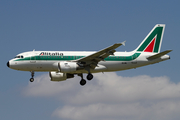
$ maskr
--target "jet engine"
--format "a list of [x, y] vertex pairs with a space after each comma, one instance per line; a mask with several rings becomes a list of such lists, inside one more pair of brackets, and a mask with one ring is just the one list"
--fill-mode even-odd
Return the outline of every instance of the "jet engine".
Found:
[[63, 73], [59, 72], [49, 72], [49, 75], [51, 79], [51, 81], [65, 81], [67, 79], [75, 77], [74, 76], [74, 74]]
[[75, 62], [60, 62], [58, 63], [58, 67], [60, 71], [60, 72], [65, 73], [67, 73], [76, 72], [76, 71], [78, 67], [77, 63]]

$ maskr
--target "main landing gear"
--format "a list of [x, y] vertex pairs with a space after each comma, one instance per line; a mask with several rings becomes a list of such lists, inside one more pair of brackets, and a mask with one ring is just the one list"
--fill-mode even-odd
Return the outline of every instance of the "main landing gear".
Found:
[[[86, 84], [86, 80], [84, 79], [83, 78], [83, 74], [82, 73], [77, 75], [81, 77], [80, 85], [83, 86]], [[87, 76], [87, 80], [92, 80], [93, 76], [90, 72]]]
[[31, 71], [31, 75], [30, 82], [33, 82], [34, 80], [34, 71]]
[[92, 80], [93, 78], [93, 76], [90, 72], [87, 76], [88, 81], [89, 80]]

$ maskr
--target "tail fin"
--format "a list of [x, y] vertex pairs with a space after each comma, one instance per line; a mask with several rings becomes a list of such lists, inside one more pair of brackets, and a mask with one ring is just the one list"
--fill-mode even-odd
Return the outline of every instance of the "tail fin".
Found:
[[159, 24], [155, 25], [155, 26], [145, 38], [137, 48], [136, 51], [141, 52], [150, 52], [159, 53], [160, 51], [162, 41], [165, 27], [165, 24]]

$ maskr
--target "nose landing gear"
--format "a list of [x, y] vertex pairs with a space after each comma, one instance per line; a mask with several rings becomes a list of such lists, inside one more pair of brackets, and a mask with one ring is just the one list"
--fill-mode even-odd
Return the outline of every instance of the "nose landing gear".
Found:
[[33, 82], [34, 80], [34, 71], [31, 71], [31, 77], [33, 78], [30, 78], [30, 82]]
[[30, 82], [33, 82], [34, 80], [34, 78], [30, 78]]

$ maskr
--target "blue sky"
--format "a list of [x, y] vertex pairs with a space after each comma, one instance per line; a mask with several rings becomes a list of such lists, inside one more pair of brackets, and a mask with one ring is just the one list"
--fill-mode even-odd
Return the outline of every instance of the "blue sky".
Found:
[[[2, 55], [0, 65], [1, 76], [0, 93], [0, 119], [16, 119], [14, 120], [23, 119], [29, 120], [32, 119], [56, 120], [61, 119], [73, 120], [78, 119], [84, 119], [84, 116], [78, 117], [75, 115], [71, 118], [66, 116], [70, 115], [69, 109], [73, 109], [81, 111], [95, 110], [93, 106], [101, 106], [100, 108], [108, 103], [113, 103], [113, 100], [105, 101], [101, 101], [101, 97], [96, 100], [88, 102], [84, 102], [82, 106], [77, 102], [68, 101], [68, 98], [74, 99], [78, 101], [79, 98], [84, 99], [82, 92], [86, 90], [86, 94], [92, 93], [90, 96], [95, 97], [94, 93], [91, 92], [95, 89], [100, 92], [105, 96], [107, 96], [111, 93], [101, 91], [101, 87], [103, 89], [114, 87], [106, 85], [107, 81], [102, 84], [100, 78], [104, 79], [103, 74], [99, 75], [92, 81], [88, 83], [86, 88], [82, 88], [79, 84], [79, 77], [69, 80], [65, 83], [55, 83], [48, 82], [49, 78], [46, 73], [35, 73], [36, 78], [37, 80], [33, 84], [29, 83], [30, 72], [17, 71], [7, 68], [6, 63], [17, 54], [25, 51], [38, 50], [77, 51], [96, 51], [116, 43], [122, 42], [126, 40], [126, 46], [122, 46], [116, 50], [121, 51], [130, 51], [136, 48], [155, 25], [156, 24], [166, 24], [166, 26], [161, 51], [169, 49], [174, 50], [169, 54], [172, 59], [160, 63], [131, 70], [121, 71], [114, 73], [107, 73], [106, 76], [119, 79], [124, 78], [128, 78], [130, 86], [133, 80], [136, 81], [145, 86], [149, 85], [141, 81], [143, 75], [147, 76], [148, 80], [152, 81], [157, 77], [159, 81], [161, 81], [164, 86], [161, 88], [171, 88], [175, 91], [171, 94], [178, 93], [174, 96], [168, 96], [170, 93], [161, 98], [156, 97], [151, 101], [149, 97], [131, 98], [125, 97], [127, 101], [132, 101], [129, 103], [138, 103], [147, 105], [145, 101], [149, 101], [148, 105], [153, 101], [162, 99], [166, 102], [168, 97], [172, 99], [167, 104], [172, 102], [174, 106], [178, 106], [180, 98], [179, 92], [179, 49], [178, 45], [180, 44], [179, 39], [180, 24], [179, 7], [180, 2], [177, 0], [170, 1], [166, 0], [162, 1], [158, 0], [145, 1], [141, 0], [137, 1], [101, 0], [93, 0], [89, 1], [77, 0], [48, 1], [44, 0], [34, 1], [26, 1], [20, 0], [16, 1], [10, 0], [0, 0], [0, 42], [1, 40], [0, 48]], [[132, 115], [126, 113], [126, 118], [122, 115], [110, 114], [107, 118], [114, 120], [119, 119], [131, 119]], [[94, 116], [94, 119], [104, 119], [105, 114], [99, 113], [100, 116], [86, 112], [87, 116]], [[167, 112], [170, 108], [164, 108], [169, 116], [173, 116], [175, 119], [180, 117], [178, 114], [169, 114], [172, 112]], [[153, 87], [147, 90], [141, 89], [146, 92], [136, 96], [142, 96], [153, 91]], [[135, 105], [122, 102], [117, 104], [124, 106]], [[151, 114], [144, 114], [143, 118], [149, 117]], [[136, 90], [137, 87], [132, 86], [132, 90]], [[62, 87], [62, 89], [57, 89], [57, 90], [53, 87]], [[159, 106], [165, 103], [157, 102]], [[120, 89], [113, 89], [116, 93]], [[117, 80], [112, 82], [120, 84]], [[157, 82], [151, 82], [152, 86]], [[134, 93], [130, 92], [126, 93], [130, 95]], [[75, 93], [73, 97], [69, 96], [73, 93]], [[120, 99], [113, 96], [112, 99]], [[138, 114], [132, 114], [138, 118]], [[32, 88], [37, 89], [37, 91], [33, 91]], [[172, 109], [179, 112], [179, 109]], [[87, 110], [85, 106], [90, 106]], [[103, 112], [107, 112], [111, 113], [111, 110]], [[111, 82], [111, 78], [107, 79]], [[155, 90], [159, 90], [158, 86]], [[162, 89], [167, 93], [166, 89]], [[140, 79], [137, 80], [138, 75]], [[48, 89], [45, 93], [41, 91], [45, 91]], [[125, 114], [124, 111], [120, 112]], [[155, 118], [149, 118], [150, 119], [157, 119]], [[61, 85], [67, 86], [67, 88]]]

